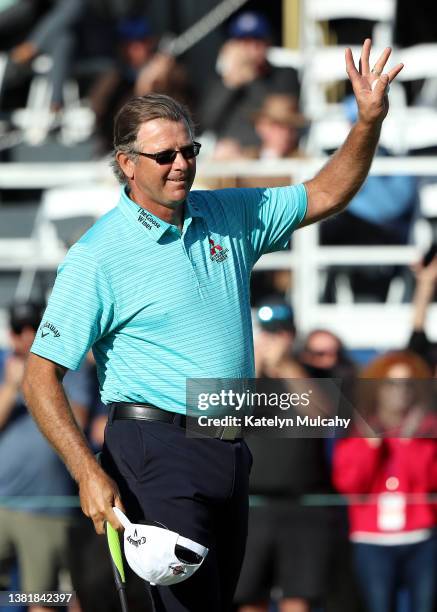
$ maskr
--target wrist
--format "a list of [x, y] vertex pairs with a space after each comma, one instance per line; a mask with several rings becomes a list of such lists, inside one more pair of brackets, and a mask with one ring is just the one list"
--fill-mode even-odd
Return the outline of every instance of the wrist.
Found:
[[95, 480], [103, 471], [103, 470], [90, 450], [86, 457], [82, 457], [79, 464], [73, 472], [73, 476], [80, 488], [82, 483], [87, 482], [91, 480]]
[[378, 139], [380, 134], [382, 126], [383, 119], [367, 119], [360, 116], [355, 124], [357, 129], [366, 131], [369, 134], [374, 134]]

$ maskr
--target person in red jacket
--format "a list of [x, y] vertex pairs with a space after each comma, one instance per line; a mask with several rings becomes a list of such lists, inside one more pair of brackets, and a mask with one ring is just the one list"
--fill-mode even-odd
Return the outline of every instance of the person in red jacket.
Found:
[[[360, 376], [365, 380], [359, 396], [365, 400], [367, 413], [365, 427], [361, 418], [354, 437], [342, 439], [336, 444], [333, 461], [333, 480], [337, 489], [349, 498], [350, 537], [353, 543], [357, 574], [369, 612], [393, 612], [399, 587], [407, 589], [410, 612], [432, 612], [436, 603], [437, 551], [436, 525], [437, 521], [436, 507], [430, 496], [437, 491], [437, 445], [435, 416], [426, 412], [427, 394], [431, 373], [425, 362], [413, 353], [405, 351], [388, 353], [374, 360]], [[370, 432], [380, 432], [377, 437], [368, 437]]]

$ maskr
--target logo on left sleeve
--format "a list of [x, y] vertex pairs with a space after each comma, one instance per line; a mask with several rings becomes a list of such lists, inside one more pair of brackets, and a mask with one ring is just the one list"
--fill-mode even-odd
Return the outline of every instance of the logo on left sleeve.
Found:
[[60, 333], [58, 329], [51, 323], [47, 321], [42, 325], [41, 330], [41, 338], [44, 338], [51, 334], [56, 338], [60, 336]]

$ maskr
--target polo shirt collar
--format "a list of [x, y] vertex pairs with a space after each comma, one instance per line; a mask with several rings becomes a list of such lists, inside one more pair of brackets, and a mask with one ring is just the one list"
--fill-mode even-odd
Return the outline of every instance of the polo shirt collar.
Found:
[[203, 217], [202, 213], [201, 208], [198, 201], [194, 199], [192, 192], [188, 196], [186, 201], [185, 216], [186, 219], [198, 217], [201, 218]]
[[156, 242], [162, 237], [165, 232], [174, 226], [157, 217], [147, 210], [141, 207], [128, 196], [125, 186], [122, 189], [118, 206], [122, 213], [130, 220], [136, 223], [150, 238]]

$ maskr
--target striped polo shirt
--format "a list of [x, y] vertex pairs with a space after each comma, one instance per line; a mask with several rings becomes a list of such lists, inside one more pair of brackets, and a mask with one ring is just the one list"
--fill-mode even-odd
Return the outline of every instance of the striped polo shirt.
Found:
[[171, 411], [185, 413], [186, 378], [249, 378], [255, 376], [249, 289], [251, 269], [262, 254], [286, 248], [292, 232], [305, 217], [307, 202], [304, 185], [259, 189], [231, 189], [191, 192], [185, 204], [183, 230], [156, 217], [132, 201], [123, 188], [118, 206], [107, 213], [71, 248], [59, 268], [55, 284], [31, 351], [75, 371], [91, 347], [95, 357], [103, 402], [147, 402]]

